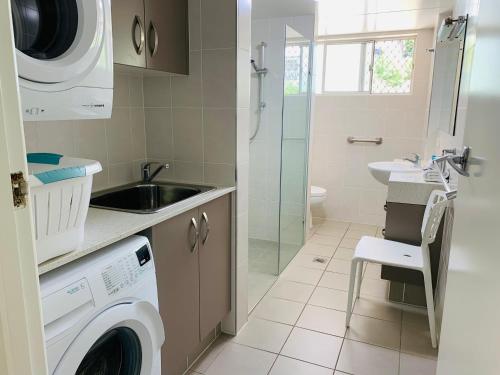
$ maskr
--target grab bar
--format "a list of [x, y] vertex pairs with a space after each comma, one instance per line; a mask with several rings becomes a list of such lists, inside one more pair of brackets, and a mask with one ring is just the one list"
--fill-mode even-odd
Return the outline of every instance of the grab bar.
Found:
[[377, 145], [379, 145], [383, 143], [383, 139], [382, 137], [372, 138], [374, 139], [364, 138], [358, 138], [350, 136], [347, 138], [347, 142], [351, 144], [356, 143], [373, 143]]

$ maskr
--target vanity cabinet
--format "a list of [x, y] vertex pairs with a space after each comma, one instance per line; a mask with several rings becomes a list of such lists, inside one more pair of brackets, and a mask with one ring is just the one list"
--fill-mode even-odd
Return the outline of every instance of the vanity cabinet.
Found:
[[112, 6], [113, 38], [114, 62], [119, 64], [178, 74], [189, 74], [189, 42], [188, 19], [188, 0], [112, 0]]
[[224, 318], [230, 312], [231, 296], [231, 241], [230, 196], [226, 195], [157, 225], [152, 228], [152, 245], [156, 269], [160, 312], [165, 328], [166, 341], [162, 348], [162, 375], [181, 375], [187, 368], [188, 356], [198, 347], [201, 342]]

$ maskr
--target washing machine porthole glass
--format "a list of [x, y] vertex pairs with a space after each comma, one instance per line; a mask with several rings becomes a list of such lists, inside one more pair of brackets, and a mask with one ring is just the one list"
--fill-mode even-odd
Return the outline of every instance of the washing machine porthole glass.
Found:
[[75, 375], [139, 375], [141, 371], [142, 361], [142, 353], [140, 341], [137, 335], [132, 329], [125, 327], [118, 327], [107, 332], [96, 341], [84, 358], [76, 371]]
[[75, 40], [78, 28], [78, 8], [76, 0], [12, 0], [12, 13], [15, 45], [18, 50], [31, 57], [41, 60], [48, 60], [56, 58], [64, 54], [71, 46]]

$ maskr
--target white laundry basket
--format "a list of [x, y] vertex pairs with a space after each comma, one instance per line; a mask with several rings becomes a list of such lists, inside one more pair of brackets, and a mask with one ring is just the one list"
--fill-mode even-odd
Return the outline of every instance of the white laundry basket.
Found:
[[85, 220], [87, 215], [92, 187], [93, 174], [100, 172], [102, 168], [98, 161], [66, 157], [54, 154], [28, 154], [29, 175], [28, 182], [32, 204], [35, 232], [38, 265], [49, 259], [78, 249], [83, 241]]

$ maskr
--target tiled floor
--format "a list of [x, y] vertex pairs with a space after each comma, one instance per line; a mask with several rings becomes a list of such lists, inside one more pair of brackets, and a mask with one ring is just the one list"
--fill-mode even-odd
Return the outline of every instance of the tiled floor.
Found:
[[347, 299], [347, 285], [350, 258], [358, 240], [364, 235], [381, 235], [378, 227], [329, 221], [319, 226], [308, 242], [279, 278], [275, 285], [259, 303], [250, 316], [247, 324], [236, 337], [221, 336], [193, 368], [191, 374], [218, 375], [393, 375], [430, 375], [435, 374], [437, 352], [431, 348], [426, 311], [402, 309], [386, 300], [388, 284], [379, 278], [380, 268], [374, 264], [365, 267], [360, 299], [356, 302], [350, 328], [346, 330], [344, 324]]

